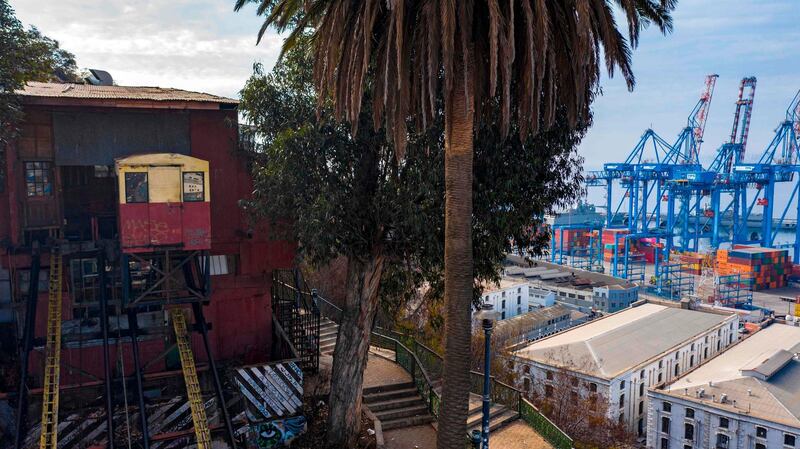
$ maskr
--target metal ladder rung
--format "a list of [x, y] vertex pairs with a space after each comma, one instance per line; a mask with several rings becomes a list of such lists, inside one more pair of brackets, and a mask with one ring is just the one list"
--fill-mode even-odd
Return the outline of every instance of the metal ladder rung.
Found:
[[210, 432], [206, 415], [194, 359], [187, 331], [186, 320], [183, 310], [179, 309], [173, 309], [170, 313], [176, 338], [190, 407], [195, 430], [197, 449], [211, 449], [211, 443]]
[[48, 309], [45, 366], [44, 372], [45, 376], [43, 396], [42, 419], [42, 425], [39, 449], [57, 449], [58, 410], [59, 400], [60, 369], [62, 298], [61, 286], [62, 268], [62, 257], [57, 247], [51, 250], [48, 295]]

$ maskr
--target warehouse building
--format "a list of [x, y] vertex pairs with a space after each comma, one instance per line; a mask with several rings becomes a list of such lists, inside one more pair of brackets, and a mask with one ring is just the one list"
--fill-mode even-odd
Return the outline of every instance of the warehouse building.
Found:
[[738, 340], [738, 315], [690, 310], [673, 303], [640, 302], [629, 308], [537, 341], [514, 352], [518, 387], [547, 397], [553, 393], [555, 374], [567, 374], [573, 378], [575, 393], [585, 397], [597, 396], [609, 401], [609, 416], [627, 424], [629, 429], [643, 436], [646, 429], [646, 390], [670, 382], [695, 369]]
[[648, 420], [647, 429], [648, 447], [664, 449], [705, 448], [750, 449], [793, 448], [800, 447], [800, 362], [797, 357], [800, 350], [800, 327], [773, 323], [692, 372], [673, 381], [666, 386], [648, 391]]
[[498, 321], [493, 338], [503, 346], [509, 346], [545, 337], [585, 322], [588, 316], [561, 305], [557, 304], [549, 307], [539, 308], [527, 313], [522, 314], [509, 319]]

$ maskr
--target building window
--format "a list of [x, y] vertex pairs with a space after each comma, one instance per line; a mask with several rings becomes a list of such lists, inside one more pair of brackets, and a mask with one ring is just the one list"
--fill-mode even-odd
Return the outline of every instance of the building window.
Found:
[[755, 449], [766, 449], [766, 445], [762, 443], [756, 443], [755, 445]]
[[517, 304], [520, 305], [521, 303], [521, 296], [518, 296], [517, 299]]
[[717, 434], [716, 437], [716, 443], [715, 448], [718, 449], [729, 449], [729, 438], [727, 435], [723, 434]]
[[663, 360], [659, 360], [658, 364], [658, 368], [661, 369], [663, 366]]
[[506, 315], [507, 314], [503, 311], [501, 314], [501, 320], [504, 319], [505, 319]]
[[675, 364], [674, 371], [674, 376], [678, 376], [679, 374], [680, 366], [679, 364]]
[[721, 428], [728, 429], [729, 427], [729, 422], [728, 418], [720, 417], [719, 422], [719, 427]]
[[625, 395], [623, 394], [621, 394], [619, 400], [619, 406], [620, 408], [624, 407], [625, 397]]
[[669, 439], [667, 438], [661, 438], [661, 442], [660, 449], [669, 449]]
[[643, 408], [644, 406], [644, 402], [642, 401], [639, 402], [638, 413], [640, 415], [642, 415], [644, 410]]
[[685, 410], [685, 414], [686, 418], [690, 418], [693, 419], [695, 415], [694, 414], [694, 410], [690, 408], [686, 408]]
[[620, 390], [623, 390], [625, 387], [625, 380], [621, 380], [620, 385]]
[[129, 172], [125, 174], [125, 187], [126, 203], [148, 203], [148, 174], [145, 172]]
[[553, 387], [550, 385], [546, 385], [545, 388], [545, 396], [549, 398], [553, 396]]
[[707, 359], [708, 357], [708, 347], [705, 347], [704, 350], [704, 357], [702, 358]]
[[504, 298], [506, 297], [506, 293], [507, 292], [503, 291], [501, 296]]
[[571, 381], [571, 385], [577, 387], [579, 383], [579, 379], [576, 377], [572, 377]]
[[546, 379], [549, 380], [553, 380], [553, 373], [551, 371], [547, 371], [546, 374]]
[[526, 378], [523, 379], [524, 391], [526, 391], [526, 392], [530, 391], [530, 379], [526, 377]]
[[590, 392], [597, 392], [597, 384], [595, 383], [591, 383], [590, 382], [589, 387]]
[[51, 162], [25, 162], [25, 177], [27, 197], [37, 197], [52, 196], [52, 187]]
[[679, 352], [676, 352], [675, 356], [675, 360], [679, 360]]
[[671, 433], [670, 432], [670, 427], [671, 421], [669, 417], [662, 417], [661, 420], [661, 432], [667, 434]]
[[663, 402], [662, 405], [662, 410], [665, 412], [671, 412], [671, 403], [669, 402]]
[[641, 383], [639, 387], [639, 395], [640, 397], [644, 395], [644, 383]]
[[694, 363], [694, 355], [691, 355], [690, 358], [689, 364], [690, 368], [693, 367]]
[[717, 342], [717, 351], [719, 351], [721, 347], [721, 342], [719, 339]]
[[684, 439], [689, 440], [694, 440], [694, 425], [689, 423], [685, 423], [684, 428]]
[[659, 373], [657, 378], [657, 382], [659, 385], [662, 381], [662, 373]]
[[757, 426], [756, 429], [756, 436], [759, 438], [767, 438], [767, 429], [763, 427]]
[[529, 374], [530, 372], [530, 366], [528, 365], [524, 365], [523, 368], [523, 373], [525, 374]]
[[683, 448], [686, 449], [693, 449], [691, 445], [684, 445]]
[[506, 307], [506, 300], [502, 300], [501, 307], [503, 309], [507, 308]]
[[796, 438], [795, 435], [788, 434], [784, 434], [784, 446], [793, 447], [795, 447], [796, 442]]

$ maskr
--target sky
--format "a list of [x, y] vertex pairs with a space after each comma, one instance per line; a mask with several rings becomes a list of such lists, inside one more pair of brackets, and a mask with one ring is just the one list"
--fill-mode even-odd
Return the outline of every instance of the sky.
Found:
[[[634, 92], [628, 91], [621, 77], [602, 78], [602, 93], [593, 106], [594, 124], [579, 148], [587, 170], [601, 169], [603, 163], [623, 160], [643, 132], [651, 127], [670, 142], [674, 140], [702, 92], [705, 74], [719, 73], [700, 159], [710, 162], [717, 147], [726, 140], [730, 132], [739, 80], [745, 76], [756, 76], [758, 80], [747, 155], [754, 158], [766, 147], [788, 104], [800, 86], [800, 0], [680, 0], [674, 16], [674, 32], [663, 37], [654, 26], [646, 30], [633, 56], [633, 67], [637, 82]], [[155, 85], [188, 89], [235, 97], [252, 70], [253, 62], [261, 62], [268, 68], [274, 64], [280, 49], [281, 37], [270, 31], [257, 47], [256, 36], [261, 23], [252, 5], [237, 13], [233, 12], [233, 0], [10, 0], [19, 18], [27, 25], [34, 25], [76, 55], [79, 67], [107, 69], [120, 85]]]

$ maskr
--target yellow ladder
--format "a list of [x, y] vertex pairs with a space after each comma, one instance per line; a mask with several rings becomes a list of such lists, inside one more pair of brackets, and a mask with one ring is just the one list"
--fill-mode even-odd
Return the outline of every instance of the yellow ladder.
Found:
[[47, 336], [45, 354], [45, 375], [43, 396], [40, 444], [40, 449], [57, 449], [57, 437], [59, 398], [60, 370], [62, 299], [61, 281], [62, 273], [62, 258], [58, 248], [52, 248], [50, 258], [48, 312], [47, 325]]
[[211, 449], [211, 439], [204, 404], [202, 397], [193, 354], [187, 332], [186, 317], [182, 309], [172, 309], [170, 313], [177, 342], [185, 382], [195, 430], [197, 446], [198, 449]]

